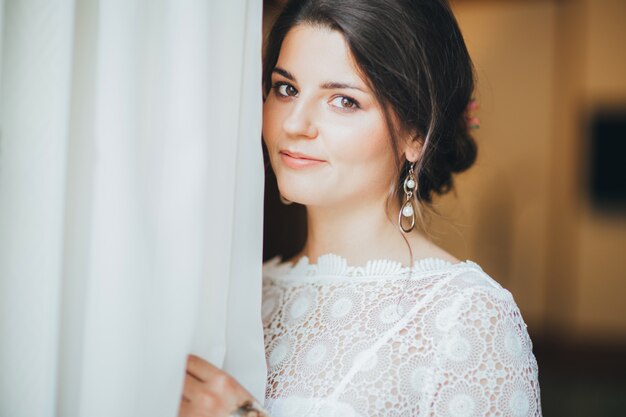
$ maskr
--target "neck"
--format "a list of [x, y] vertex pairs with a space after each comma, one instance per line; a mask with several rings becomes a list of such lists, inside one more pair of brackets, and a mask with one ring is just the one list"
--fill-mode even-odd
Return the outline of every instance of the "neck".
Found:
[[[398, 227], [393, 214], [390, 214], [391, 222], [386, 214], [384, 201], [372, 204], [358, 203], [333, 207], [317, 207], [307, 206], [307, 241], [300, 255], [306, 255], [312, 263], [317, 262], [317, 258], [324, 254], [331, 253], [344, 257], [350, 265], [364, 265], [369, 259], [389, 259], [398, 261], [408, 265], [411, 259], [409, 252], [408, 242], [415, 241], [414, 235], [419, 234], [413, 231], [406, 241]], [[412, 242], [411, 247], [415, 248]]]

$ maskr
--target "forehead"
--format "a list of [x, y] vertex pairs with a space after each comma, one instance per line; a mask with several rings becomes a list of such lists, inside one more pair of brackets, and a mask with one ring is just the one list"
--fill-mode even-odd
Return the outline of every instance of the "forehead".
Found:
[[352, 83], [366, 87], [357, 65], [353, 58], [343, 35], [339, 32], [325, 27], [306, 24], [300, 24], [290, 30], [283, 41], [276, 66], [284, 69], [295, 75], [298, 80], [339, 80]]

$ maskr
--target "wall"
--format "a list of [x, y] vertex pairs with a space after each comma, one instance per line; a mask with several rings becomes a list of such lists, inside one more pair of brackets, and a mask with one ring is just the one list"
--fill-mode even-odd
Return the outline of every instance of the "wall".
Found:
[[[593, 210], [586, 200], [582, 198], [579, 227], [578, 254], [578, 270], [575, 333], [581, 337], [589, 335], [602, 338], [619, 338], [626, 341], [626, 269], [626, 214], [614, 214]], [[626, 38], [626, 2], [617, 0], [587, 0], [581, 6], [586, 17], [585, 28], [581, 36], [585, 55], [584, 66], [585, 72], [580, 84], [580, 104], [583, 111], [598, 106], [609, 106], [615, 104], [626, 105], [626, 48], [623, 43]]]
[[481, 127], [476, 134], [480, 155], [475, 167], [457, 177], [457, 196], [450, 195], [439, 199], [439, 209], [452, 219], [436, 219], [433, 223], [435, 239], [458, 257], [473, 259], [514, 294], [532, 333], [556, 335], [587, 343], [590, 337], [611, 342], [626, 341], [626, 255], [626, 214], [609, 214], [592, 209], [585, 192], [587, 141], [585, 134], [586, 118], [592, 108], [626, 102], [626, 51], [621, 40], [626, 39], [626, 2], [606, 0], [552, 1], [459, 1], [453, 6], [476, 66]]
[[555, 45], [554, 27], [556, 7], [552, 2], [460, 2], [455, 5], [455, 11], [475, 65], [478, 82], [477, 98], [481, 105], [478, 115], [482, 126], [475, 134], [479, 148], [479, 159], [471, 169], [457, 177], [458, 199], [452, 194], [441, 199], [441, 209], [455, 221], [437, 219], [432, 226], [442, 233], [440, 243], [458, 257], [478, 261], [489, 274], [512, 292], [527, 321], [541, 327], [545, 312], [545, 292], [548, 221], [551, 138], [553, 128], [552, 111], [554, 99], [553, 84]]

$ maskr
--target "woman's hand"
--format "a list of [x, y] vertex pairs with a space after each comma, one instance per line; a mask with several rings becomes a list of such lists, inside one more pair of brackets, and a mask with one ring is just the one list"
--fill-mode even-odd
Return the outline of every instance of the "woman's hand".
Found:
[[[183, 392], [178, 417], [226, 417], [230, 415], [236, 415], [247, 416], [247, 413], [233, 414], [245, 401], [254, 402], [253, 396], [244, 389], [234, 378], [208, 362], [194, 355], [189, 355], [188, 358]], [[250, 412], [249, 416], [264, 415], [263, 413]]]

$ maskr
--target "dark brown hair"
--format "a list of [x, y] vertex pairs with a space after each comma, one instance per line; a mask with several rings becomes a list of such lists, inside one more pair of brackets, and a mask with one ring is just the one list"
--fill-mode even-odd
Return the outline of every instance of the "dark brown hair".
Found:
[[288, 3], [274, 25], [268, 40], [263, 67], [263, 83], [265, 96], [271, 88], [271, 73], [276, 64], [282, 43], [289, 30], [300, 23], [325, 27], [342, 33], [361, 72], [383, 109], [392, 139], [392, 147], [397, 159], [397, 182], [390, 189], [390, 200], [401, 201], [403, 180], [408, 170], [408, 162], [397, 157], [402, 134], [414, 133], [417, 140], [422, 141], [422, 153], [415, 170], [418, 181], [416, 196], [419, 202], [431, 205], [433, 194], [443, 195], [453, 188], [452, 174], [466, 170], [473, 164], [477, 156], [476, 142], [469, 134], [465, 112], [474, 90], [473, 66], [457, 22], [447, 2], [442, 0], [293, 0]]

